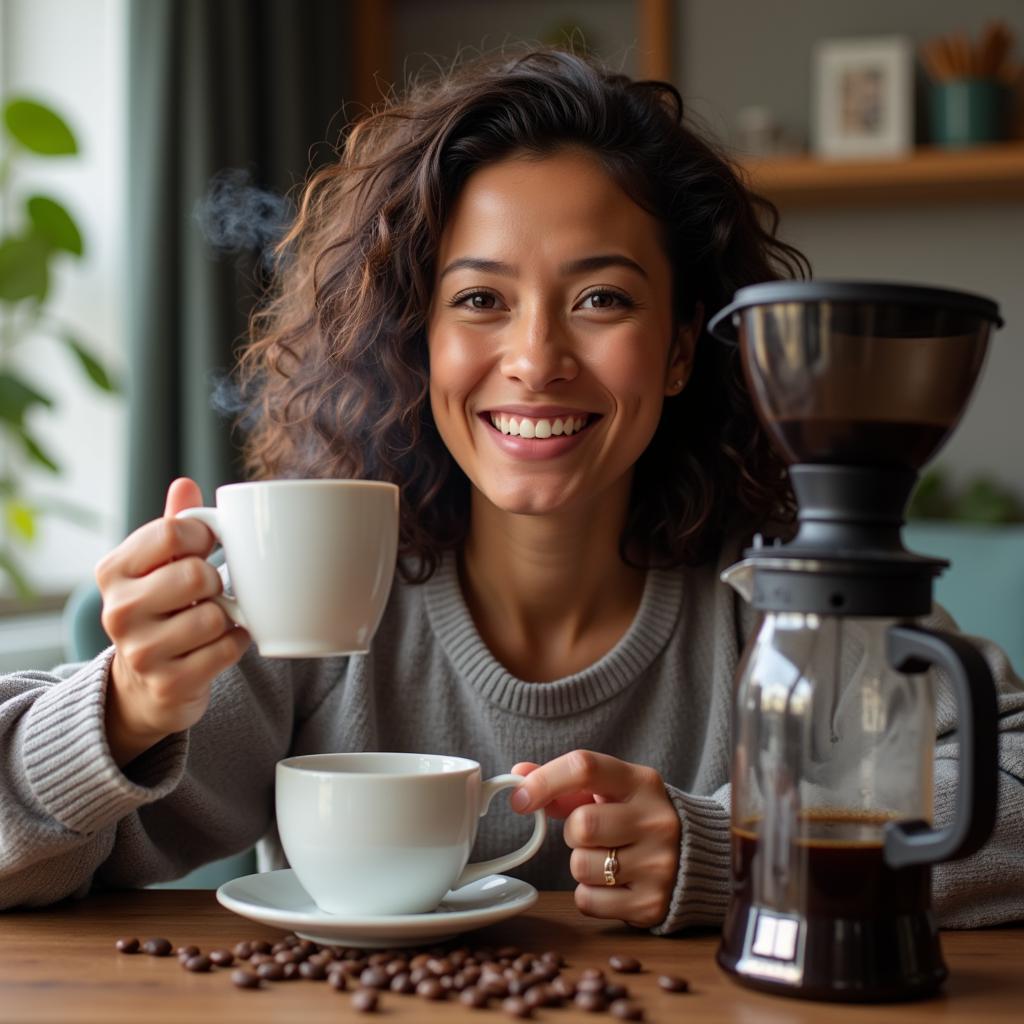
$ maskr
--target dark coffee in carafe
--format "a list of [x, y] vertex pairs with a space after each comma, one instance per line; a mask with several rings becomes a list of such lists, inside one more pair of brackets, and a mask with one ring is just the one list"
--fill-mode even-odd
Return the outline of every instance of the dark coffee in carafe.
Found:
[[[880, 832], [887, 819], [879, 815], [813, 812], [800, 817], [800, 837], [791, 845], [788, 870], [801, 878], [799, 907], [767, 907], [758, 903], [756, 878], [760, 868], [758, 822], [749, 822], [732, 829], [733, 893], [718, 961], [729, 970], [744, 962], [746, 983], [770, 990], [778, 988], [784, 971], [799, 971], [802, 979], [796, 988], [786, 980], [785, 991], [810, 998], [835, 998], [838, 987], [849, 1000], [911, 998], [935, 987], [946, 977], [931, 901], [930, 868], [927, 864], [895, 869], [886, 865]], [[778, 922], [793, 922], [793, 939], [782, 944], [757, 940], [764, 921], [771, 922], [773, 935], [784, 933]], [[754, 975], [763, 959], [761, 984]]]

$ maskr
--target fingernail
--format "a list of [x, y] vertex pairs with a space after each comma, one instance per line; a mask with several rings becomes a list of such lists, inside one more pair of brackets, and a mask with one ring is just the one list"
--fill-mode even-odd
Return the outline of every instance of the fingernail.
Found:
[[512, 808], [518, 812], [522, 812], [526, 810], [530, 803], [530, 797], [528, 792], [523, 788], [518, 788], [513, 794], [510, 801]]

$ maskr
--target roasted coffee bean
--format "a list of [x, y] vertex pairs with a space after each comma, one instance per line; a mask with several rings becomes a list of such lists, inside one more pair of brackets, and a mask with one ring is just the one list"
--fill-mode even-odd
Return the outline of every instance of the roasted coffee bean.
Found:
[[608, 962], [612, 969], [620, 973], [636, 973], [640, 971], [642, 966], [639, 960], [633, 957], [624, 955], [611, 955]]
[[390, 990], [399, 994], [406, 995], [413, 994], [416, 990], [416, 985], [412, 982], [408, 972], [402, 972], [392, 977], [389, 986]]
[[345, 991], [348, 986], [348, 978], [346, 974], [339, 970], [337, 970], [329, 973], [327, 979], [330, 986], [338, 991]]
[[520, 956], [522, 952], [518, 947], [509, 945], [499, 948], [495, 954], [498, 959], [506, 958], [512, 960]]
[[513, 968], [521, 973], [531, 970], [533, 966], [533, 958], [528, 955], [521, 955], [513, 960], [511, 965]]
[[226, 949], [214, 949], [208, 955], [212, 963], [219, 967], [230, 967], [234, 962], [234, 956], [232, 952]]
[[601, 1012], [605, 1010], [608, 1005], [603, 993], [591, 991], [578, 991], [573, 1004], [580, 1009], [589, 1012]]
[[485, 979], [483, 977], [478, 985], [489, 997], [499, 998], [503, 999], [509, 995], [509, 989], [508, 982], [500, 976], [490, 976]]
[[605, 981], [601, 978], [590, 976], [584, 976], [577, 984], [576, 989], [578, 993], [589, 993], [604, 994], [605, 986]]
[[186, 959], [198, 955], [200, 951], [199, 947], [193, 945], [179, 946], [175, 952], [179, 959], [183, 958]]
[[275, 956], [282, 952], [290, 951], [291, 947], [287, 942], [282, 940], [274, 944], [270, 949], [270, 953]]
[[261, 964], [269, 962], [276, 962], [271, 954], [267, 953], [259, 953], [255, 952], [250, 955], [248, 963], [252, 966], [257, 967]]
[[667, 992], [680, 993], [685, 993], [689, 991], [689, 982], [685, 979], [677, 976], [667, 975], [661, 975], [658, 979], [658, 984], [660, 988]]
[[550, 986], [551, 990], [559, 997], [563, 999], [572, 999], [576, 994], [576, 986], [574, 982], [562, 976], [557, 976], [551, 981]]
[[607, 982], [604, 988], [604, 995], [609, 1002], [628, 998], [629, 992], [627, 987], [617, 982]]
[[359, 989], [353, 993], [351, 1001], [352, 1008], [358, 1012], [367, 1013], [376, 1011], [378, 1004], [378, 994], [376, 990], [370, 989]]
[[258, 965], [256, 969], [257, 975], [264, 980], [273, 981], [280, 981], [284, 979], [284, 966], [276, 961], [268, 961]]
[[346, 975], [353, 978], [357, 978], [366, 967], [368, 963], [363, 959], [346, 959], [340, 963], [340, 967]]
[[432, 959], [428, 954], [421, 953], [413, 956], [409, 963], [411, 969], [425, 968], [428, 962]]
[[540, 984], [529, 989], [523, 996], [524, 1001], [532, 1008], [541, 1008], [551, 1004], [552, 998], [545, 984]]
[[270, 943], [264, 940], [254, 940], [251, 944], [251, 952], [267, 955], [272, 953], [272, 947]]
[[296, 947], [303, 955], [304, 957], [308, 957], [317, 953], [319, 949], [317, 944], [307, 939], [301, 939]]
[[359, 981], [362, 986], [366, 988], [377, 989], [383, 989], [388, 987], [390, 979], [382, 967], [378, 966], [372, 966], [364, 969], [359, 976]]
[[432, 977], [425, 966], [420, 966], [418, 967], [414, 967], [410, 972], [410, 978], [414, 985], [418, 986], [422, 982]]
[[231, 981], [236, 987], [246, 989], [254, 989], [260, 987], [260, 978], [252, 971], [240, 968], [237, 968], [231, 972]]
[[327, 973], [326, 968], [322, 962], [315, 962], [311, 960], [302, 961], [298, 966], [298, 973], [303, 979], [317, 981], [325, 980]]
[[550, 950], [541, 954], [540, 959], [543, 962], [551, 964], [558, 968], [562, 967], [565, 962], [563, 956], [556, 951]]
[[581, 977], [584, 979], [599, 979], [603, 981], [605, 977], [605, 974], [603, 970], [599, 968], [587, 968], [582, 971]]
[[274, 955], [274, 959], [279, 963], [283, 964], [298, 963], [304, 959], [302, 954], [298, 949], [291, 948], [279, 951]]
[[437, 979], [432, 977], [428, 977], [418, 983], [416, 987], [416, 994], [428, 1000], [434, 1001], [444, 999], [446, 995], [446, 991]]
[[395, 958], [383, 965], [383, 969], [388, 976], [392, 978], [402, 973], [408, 973], [408, 965], [406, 960], [399, 958]]
[[295, 980], [301, 977], [299, 970], [300, 963], [296, 962], [291, 962], [283, 964], [283, 976], [282, 980]]
[[474, 1008], [480, 1009], [488, 1006], [489, 997], [484, 991], [476, 987], [471, 986], [463, 989], [459, 994], [459, 1001], [465, 1005]]
[[450, 975], [445, 975], [439, 976], [437, 980], [446, 991], [452, 991], [454, 988], [454, 976], [449, 974]]
[[522, 997], [515, 996], [511, 996], [503, 1000], [501, 1007], [504, 1012], [511, 1017], [520, 1018], [530, 1018], [533, 1014], [533, 1010]]
[[644, 1011], [640, 1005], [627, 999], [619, 999], [612, 1002], [608, 1008], [609, 1013], [613, 1016], [622, 1020], [639, 1021], [644, 1020]]
[[173, 947], [168, 939], [160, 937], [146, 939], [142, 946], [143, 952], [149, 955], [161, 957], [169, 955]]
[[455, 969], [451, 961], [446, 958], [437, 958], [431, 957], [425, 965], [430, 974], [438, 977], [453, 974]]
[[190, 972], [201, 973], [209, 972], [212, 966], [212, 962], [208, 956], [199, 954], [182, 960], [182, 966]]
[[134, 937], [121, 937], [116, 940], [115, 947], [119, 952], [126, 954], [134, 954], [138, 952], [140, 948], [140, 944], [138, 939]]

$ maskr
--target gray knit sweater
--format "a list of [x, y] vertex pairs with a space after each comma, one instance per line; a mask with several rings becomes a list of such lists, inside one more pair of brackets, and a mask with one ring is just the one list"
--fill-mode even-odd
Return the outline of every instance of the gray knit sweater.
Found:
[[[112, 652], [52, 674], [29, 672], [0, 677], [0, 908], [46, 904], [93, 889], [135, 887], [180, 876], [192, 868], [261, 842], [261, 867], [283, 865], [273, 823], [274, 762], [291, 754], [320, 751], [383, 750], [450, 753], [477, 759], [487, 775], [503, 772], [522, 759], [542, 763], [574, 748], [591, 748], [658, 769], [682, 821], [678, 876], [668, 915], [656, 931], [720, 924], [729, 894], [730, 689], [741, 648], [754, 620], [717, 575], [738, 553], [731, 544], [717, 564], [678, 571], [650, 571], [635, 622], [614, 649], [589, 668], [561, 680], [539, 683], [515, 679], [494, 659], [473, 626], [451, 558], [426, 585], [396, 584], [369, 655], [321, 660], [270, 661], [249, 650], [237, 667], [216, 679], [209, 710], [193, 729], [167, 738], [121, 771], [110, 758], [103, 731], [103, 704]], [[936, 905], [943, 925], [964, 927], [1024, 918], [1024, 687], [996, 646], [982, 643], [1001, 690], [1000, 817], [994, 836], [979, 855], [934, 871]], [[947, 696], [939, 694], [935, 797], [936, 821], [949, 818], [957, 773], [954, 711]], [[475, 859], [497, 855], [523, 842], [533, 823], [499, 803], [483, 821]], [[514, 872], [542, 888], [570, 888], [569, 855], [557, 821], [540, 855]], [[928, 624], [949, 626], [938, 613]]]

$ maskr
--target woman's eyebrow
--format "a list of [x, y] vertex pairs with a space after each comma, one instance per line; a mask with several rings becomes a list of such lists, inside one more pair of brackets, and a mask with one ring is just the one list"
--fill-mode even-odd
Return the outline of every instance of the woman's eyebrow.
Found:
[[[564, 276], [603, 269], [611, 266], [618, 266], [633, 270], [646, 279], [648, 275], [641, 265], [629, 257], [618, 254], [602, 254], [583, 258], [565, 263], [560, 266], [559, 271]], [[439, 280], [449, 273], [461, 269], [468, 269], [511, 277], [518, 276], [518, 267], [501, 261], [475, 257], [461, 257], [450, 262], [441, 272]]]

